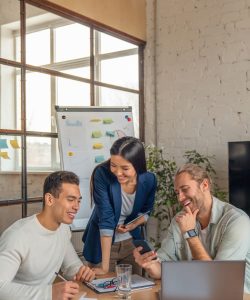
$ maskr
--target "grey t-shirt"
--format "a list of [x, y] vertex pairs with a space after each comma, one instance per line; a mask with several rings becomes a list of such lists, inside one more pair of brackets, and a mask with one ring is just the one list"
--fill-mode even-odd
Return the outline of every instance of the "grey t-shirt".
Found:
[[[121, 189], [122, 203], [121, 210], [121, 214], [117, 225], [124, 224], [125, 219], [131, 214], [133, 209], [135, 197], [136, 192], [132, 193], [134, 194], [129, 194], [123, 191], [123, 189]], [[115, 242], [117, 242], [125, 240], [131, 238], [131, 234], [128, 232], [124, 233], [120, 233], [116, 232], [115, 235]]]

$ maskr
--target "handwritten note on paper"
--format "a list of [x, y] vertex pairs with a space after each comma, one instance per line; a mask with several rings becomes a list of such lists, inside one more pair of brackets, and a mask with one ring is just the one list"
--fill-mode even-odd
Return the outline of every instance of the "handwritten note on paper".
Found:
[[8, 147], [7, 143], [7, 139], [0, 139], [0, 149], [7, 149]]
[[11, 140], [9, 141], [11, 146], [15, 149], [19, 149], [20, 147], [17, 140]]
[[8, 152], [4, 151], [5, 152], [0, 152], [0, 157], [4, 159], [10, 159], [9, 155], [8, 157]]

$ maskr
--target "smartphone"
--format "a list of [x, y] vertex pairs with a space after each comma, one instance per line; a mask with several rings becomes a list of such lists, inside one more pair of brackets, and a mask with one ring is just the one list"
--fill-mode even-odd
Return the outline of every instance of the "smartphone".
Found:
[[142, 254], [152, 251], [154, 251], [154, 248], [152, 246], [148, 241], [144, 240], [133, 240], [133, 243], [135, 247], [137, 247], [141, 246], [143, 248], [140, 252], [140, 254]]

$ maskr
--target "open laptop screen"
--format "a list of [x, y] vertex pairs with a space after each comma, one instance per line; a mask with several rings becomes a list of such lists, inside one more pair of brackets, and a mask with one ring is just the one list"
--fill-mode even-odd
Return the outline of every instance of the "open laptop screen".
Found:
[[238, 300], [243, 300], [244, 286], [245, 261], [184, 261], [176, 262], [168, 261], [162, 263], [161, 297], [161, 300]]

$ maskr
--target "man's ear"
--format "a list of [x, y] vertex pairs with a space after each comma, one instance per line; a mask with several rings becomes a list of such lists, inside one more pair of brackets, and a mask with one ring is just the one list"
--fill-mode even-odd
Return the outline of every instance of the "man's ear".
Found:
[[48, 193], [46, 193], [44, 197], [45, 197], [45, 205], [51, 207], [54, 203], [54, 198], [52, 194]]
[[210, 189], [210, 184], [208, 180], [208, 179], [205, 178], [202, 182], [201, 184], [201, 188], [202, 192], [209, 191]]

